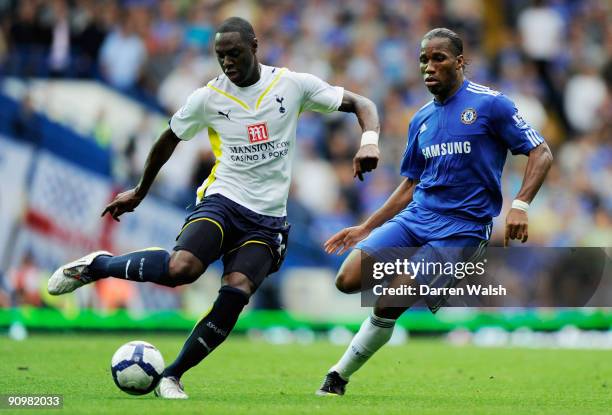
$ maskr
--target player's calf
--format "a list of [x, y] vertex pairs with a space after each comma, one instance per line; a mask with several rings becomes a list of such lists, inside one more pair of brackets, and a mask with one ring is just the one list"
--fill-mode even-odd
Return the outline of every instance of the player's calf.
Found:
[[179, 380], [185, 372], [196, 365], [201, 361], [225, 340], [232, 330], [242, 310], [249, 301], [249, 294], [239, 289], [225, 285], [219, 290], [219, 294], [211, 309], [195, 326], [176, 360], [164, 370], [164, 377], [173, 377]]
[[172, 256], [165, 250], [158, 248], [150, 248], [144, 250], [132, 252], [124, 255], [114, 256], [110, 253], [105, 251], [94, 252], [61, 267], [56, 270], [48, 282], [48, 292], [53, 295], [58, 295], [70, 292], [84, 285], [103, 278], [112, 277], [139, 282], [151, 282], [170, 287], [174, 287], [195, 281], [203, 272], [205, 268], [201, 261], [192, 254], [185, 251], [175, 252]]
[[184, 345], [178, 357], [164, 372], [164, 376], [180, 379], [185, 372], [203, 360], [226, 339], [232, 330], [240, 314], [259, 285], [268, 274], [273, 264], [273, 257], [267, 245], [253, 243], [244, 245], [224, 257], [224, 270], [223, 285], [210, 311], [197, 323]]

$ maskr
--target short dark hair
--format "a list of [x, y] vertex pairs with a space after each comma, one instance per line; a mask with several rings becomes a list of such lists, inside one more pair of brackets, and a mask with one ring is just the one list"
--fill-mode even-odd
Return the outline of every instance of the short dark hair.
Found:
[[457, 33], [447, 28], [434, 28], [424, 35], [423, 40], [429, 40], [433, 38], [445, 38], [450, 40], [451, 48], [453, 53], [457, 56], [463, 54], [463, 42]]
[[221, 23], [216, 32], [217, 33], [221, 33], [238, 32], [240, 35], [242, 40], [249, 42], [253, 41], [256, 37], [252, 25], [246, 20], [242, 18], [238, 17], [230, 17]]

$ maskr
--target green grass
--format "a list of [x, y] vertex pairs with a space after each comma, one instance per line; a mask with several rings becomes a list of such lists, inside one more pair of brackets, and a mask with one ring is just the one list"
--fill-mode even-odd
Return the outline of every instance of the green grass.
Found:
[[[321, 397], [313, 396], [326, 370], [340, 355], [345, 348], [323, 342], [307, 345], [272, 346], [264, 343], [252, 342], [238, 336], [231, 338], [200, 365], [185, 375], [183, 379], [191, 399], [179, 402], [158, 400], [152, 394], [135, 398], [118, 390], [110, 377], [109, 360], [116, 348], [124, 342], [139, 338], [155, 344], [163, 353], [167, 362], [175, 356], [183, 342], [184, 336], [139, 334], [111, 335], [87, 334], [39, 335], [20, 342], [9, 341], [4, 335], [0, 340], [0, 394], [64, 394], [64, 409], [55, 411], [19, 410], [12, 413], [111, 414], [137, 413], [142, 415], [191, 413], [206, 414], [420, 414], [610, 414], [612, 405], [612, 351], [566, 350], [486, 349], [471, 347], [452, 347], [438, 340], [412, 340], [406, 346], [384, 348], [359, 372], [352, 377], [346, 397]], [[12, 412], [0, 409], [0, 415]]]

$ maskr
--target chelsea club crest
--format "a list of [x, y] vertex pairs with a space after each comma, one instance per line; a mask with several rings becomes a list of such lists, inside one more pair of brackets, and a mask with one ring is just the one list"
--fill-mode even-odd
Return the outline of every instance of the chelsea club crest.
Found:
[[467, 125], [471, 124], [476, 120], [477, 116], [477, 115], [476, 111], [472, 108], [466, 108], [461, 114], [461, 122]]

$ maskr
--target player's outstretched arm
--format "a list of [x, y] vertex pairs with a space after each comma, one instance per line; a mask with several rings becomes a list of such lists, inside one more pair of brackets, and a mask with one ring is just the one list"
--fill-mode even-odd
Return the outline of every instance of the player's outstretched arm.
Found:
[[374, 103], [367, 98], [352, 92], [345, 90], [344, 93], [342, 103], [338, 109], [339, 111], [355, 113], [363, 132], [361, 146], [353, 160], [354, 177], [358, 177], [363, 182], [363, 173], [374, 170], [377, 166], [380, 155], [378, 147], [378, 136], [380, 129], [379, 119], [377, 109]]
[[544, 142], [531, 150], [528, 155], [528, 160], [521, 188], [518, 193], [506, 218], [504, 246], [507, 246], [510, 239], [518, 239], [523, 243], [528, 240], [528, 221], [527, 208], [539, 190], [552, 164], [553, 156], [547, 144]]
[[324, 247], [325, 251], [329, 254], [336, 252], [340, 255], [368, 236], [370, 232], [397, 214], [407, 206], [412, 200], [414, 189], [418, 181], [409, 178], [405, 178], [382, 206], [369, 217], [365, 222], [360, 225], [343, 229], [331, 237], [325, 242]]
[[126, 212], [132, 212], [139, 205], [146, 195], [159, 171], [173, 153], [180, 140], [169, 127], [159, 137], [152, 147], [147, 158], [143, 174], [139, 183], [135, 188], [128, 190], [117, 195], [112, 202], [108, 204], [101, 215], [102, 217], [108, 212], [114, 220], [119, 221], [119, 216]]

